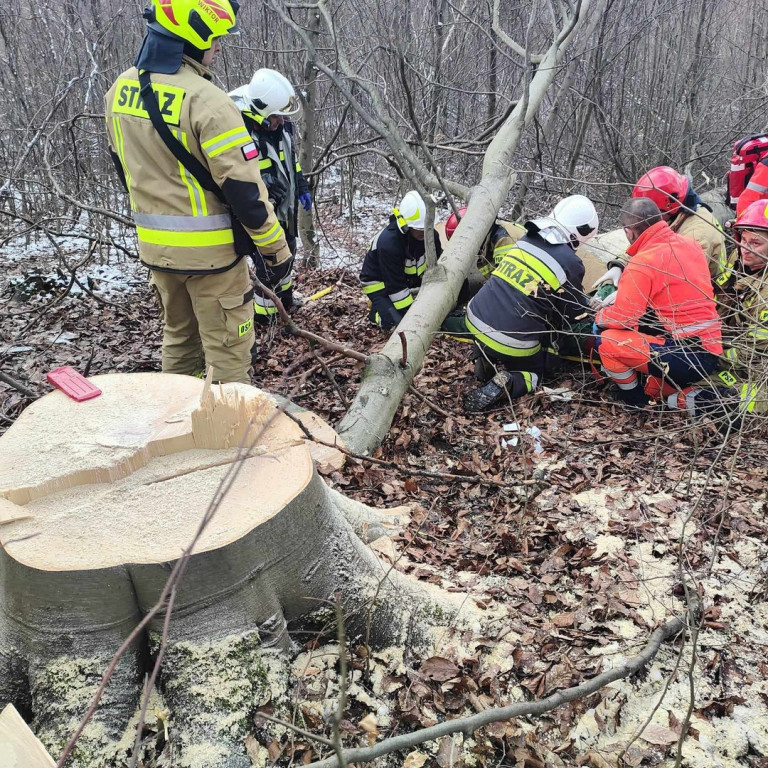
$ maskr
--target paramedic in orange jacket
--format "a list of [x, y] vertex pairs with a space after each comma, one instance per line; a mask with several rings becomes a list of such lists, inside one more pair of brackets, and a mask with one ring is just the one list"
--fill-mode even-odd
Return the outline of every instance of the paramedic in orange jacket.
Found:
[[[656, 203], [646, 198], [632, 198], [622, 208], [622, 223], [630, 245], [627, 251], [630, 260], [619, 282], [615, 303], [596, 313], [595, 324], [599, 335], [597, 343], [603, 370], [617, 384], [622, 401], [635, 406], [646, 405], [651, 397], [658, 397], [663, 382], [682, 388], [705, 377], [715, 370], [718, 356], [722, 354], [721, 327], [713, 294], [706, 257], [698, 244], [673, 232], [663, 219]], [[659, 320], [658, 335], [638, 332], [638, 322], [649, 308], [654, 310]], [[639, 374], [649, 375], [643, 389]]]

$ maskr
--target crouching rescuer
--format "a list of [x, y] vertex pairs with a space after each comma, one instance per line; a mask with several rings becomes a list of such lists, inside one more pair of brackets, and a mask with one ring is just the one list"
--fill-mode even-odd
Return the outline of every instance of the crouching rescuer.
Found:
[[[412, 190], [405, 194], [398, 207], [394, 208], [388, 225], [375, 236], [366, 255], [359, 277], [363, 290], [370, 302], [369, 320], [387, 332], [398, 325], [414, 300], [412, 290], [419, 288], [426, 268], [424, 233], [426, 218], [426, 204], [418, 192]], [[438, 235], [435, 231], [434, 240], [437, 258], [443, 253]]]
[[211, 83], [210, 65], [220, 49], [219, 39], [233, 31], [238, 3], [233, 0], [155, 0], [145, 14], [149, 27], [133, 67], [122, 73], [104, 98], [109, 142], [114, 163], [130, 196], [142, 263], [151, 269], [151, 281], [160, 304], [164, 323], [162, 359], [163, 372], [198, 375], [212, 365], [214, 380], [249, 382], [250, 352], [253, 342], [253, 292], [245, 257], [256, 248], [267, 264], [274, 265], [290, 259], [290, 251], [259, 174], [257, 151], [238, 110], [227, 94]]
[[591, 201], [582, 195], [574, 195], [560, 201], [550, 216], [529, 221], [525, 225], [526, 234], [511, 246], [502, 248], [490, 277], [468, 304], [465, 323], [477, 346], [476, 376], [487, 383], [469, 393], [463, 402], [467, 412], [478, 412], [511, 398], [516, 398], [535, 390], [546, 369], [547, 343], [550, 333], [563, 329], [587, 311], [588, 303], [582, 284], [585, 268], [575, 249], [593, 237], [598, 230], [598, 215]]
[[[704, 251], [697, 242], [674, 232], [664, 220], [657, 205], [645, 196], [629, 199], [622, 210], [622, 224], [630, 245], [627, 251], [629, 260], [620, 280], [614, 304], [597, 312], [595, 323], [599, 337], [596, 343], [604, 371], [617, 386], [619, 397], [629, 405], [644, 406], [652, 399], [677, 392], [712, 373], [722, 352], [720, 320], [717, 313], [707, 260]], [[658, 320], [648, 332], [640, 332], [638, 325], [648, 309], [653, 309]]]

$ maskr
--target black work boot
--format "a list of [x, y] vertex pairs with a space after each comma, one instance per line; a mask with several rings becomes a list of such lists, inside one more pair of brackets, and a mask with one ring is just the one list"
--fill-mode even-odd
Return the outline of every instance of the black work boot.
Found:
[[463, 407], [466, 413], [476, 413], [481, 412], [510, 399], [515, 399], [536, 389], [538, 382], [538, 375], [534, 373], [524, 373], [517, 371], [500, 370], [487, 384], [472, 391], [464, 398]]

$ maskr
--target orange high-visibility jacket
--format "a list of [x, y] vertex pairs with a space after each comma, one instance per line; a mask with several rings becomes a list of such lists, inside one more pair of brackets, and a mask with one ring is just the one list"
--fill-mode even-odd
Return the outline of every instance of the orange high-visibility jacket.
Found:
[[746, 188], [739, 197], [737, 203], [737, 217], [753, 202], [768, 197], [768, 158], [763, 158], [756, 166], [753, 174]]
[[699, 337], [705, 349], [717, 355], [722, 354], [721, 335], [721, 324], [716, 308], [706, 255], [699, 244], [672, 231], [667, 223], [659, 222], [646, 229], [627, 250], [630, 259], [620, 279], [615, 303], [598, 312], [595, 321], [599, 328], [636, 329], [639, 321], [649, 307], [653, 309], [669, 335], [674, 339]]

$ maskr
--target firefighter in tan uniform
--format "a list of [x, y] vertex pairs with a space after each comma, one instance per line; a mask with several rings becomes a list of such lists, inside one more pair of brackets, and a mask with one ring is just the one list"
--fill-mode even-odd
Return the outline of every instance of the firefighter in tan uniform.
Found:
[[[149, 267], [164, 319], [162, 371], [196, 376], [212, 365], [214, 380], [249, 382], [250, 350], [253, 343], [253, 293], [245, 257], [256, 246], [267, 264], [275, 266], [292, 257], [259, 175], [258, 152], [245, 128], [239, 111], [227, 94], [211, 83], [209, 66], [220, 47], [218, 39], [233, 30], [238, 3], [233, 0], [152, 0], [152, 8], [144, 13], [150, 25], [134, 66], [121, 75], [105, 97], [107, 128], [112, 157], [130, 196], [142, 263]], [[189, 161], [181, 162], [169, 145], [181, 143]], [[165, 139], [150, 118], [154, 108], [157, 121], [168, 135]], [[142, 79], [146, 85], [145, 97], [141, 95]], [[156, 103], [149, 106], [153, 91]]]
[[724, 322], [723, 338], [724, 344], [724, 358], [728, 368], [718, 374], [721, 381], [739, 392], [740, 410], [744, 413], [768, 413], [768, 199], [752, 202], [738, 217], [734, 225], [734, 237], [739, 243], [738, 253], [734, 263], [717, 281], [720, 285], [721, 312]]

